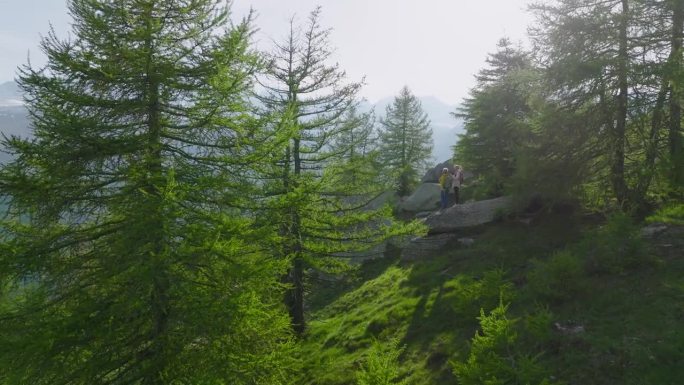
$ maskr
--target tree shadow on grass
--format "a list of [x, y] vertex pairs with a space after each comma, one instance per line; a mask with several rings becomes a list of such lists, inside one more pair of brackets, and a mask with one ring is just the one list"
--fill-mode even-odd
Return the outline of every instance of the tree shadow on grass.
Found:
[[338, 276], [329, 276], [322, 278], [314, 274], [310, 275], [307, 290], [306, 305], [309, 312], [315, 312], [334, 302], [345, 294], [358, 289], [364, 282], [375, 279], [384, 273], [389, 267], [397, 265], [400, 259], [400, 250], [388, 246], [388, 247], [382, 258], [369, 259], [353, 267], [353, 269]]
[[[426, 364], [431, 372], [444, 376], [445, 381], [452, 376], [447, 362], [459, 349], [463, 349], [478, 328], [480, 310], [489, 311], [498, 304], [501, 285], [508, 285], [513, 291], [517, 281], [525, 277], [531, 259], [545, 257], [564, 244], [579, 236], [565, 218], [548, 218], [533, 226], [512, 221], [484, 226], [461, 233], [443, 247], [424, 259], [413, 262], [411, 273], [403, 285], [411, 290], [418, 299], [401, 344], [426, 354]], [[471, 246], [460, 245], [458, 237], [471, 237], [476, 239]]]

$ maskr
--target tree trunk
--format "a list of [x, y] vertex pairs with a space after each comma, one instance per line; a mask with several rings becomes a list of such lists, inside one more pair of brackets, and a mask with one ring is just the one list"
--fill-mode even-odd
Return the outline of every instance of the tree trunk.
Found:
[[166, 348], [165, 344], [170, 308], [168, 294], [170, 285], [163, 253], [164, 245], [162, 195], [159, 187], [164, 184], [161, 137], [162, 133], [162, 124], [160, 94], [160, 79], [153, 64], [155, 47], [153, 27], [153, 3], [147, 8], [147, 38], [146, 42], [147, 60], [146, 64], [147, 108], [147, 120], [148, 133], [146, 153], [144, 162], [147, 173], [144, 183], [144, 187], [146, 198], [142, 203], [143, 215], [142, 220], [146, 221], [148, 230], [145, 238], [151, 249], [147, 253], [148, 260], [143, 262], [150, 269], [152, 284], [149, 301], [151, 306], [152, 328], [150, 338], [150, 347], [143, 353], [151, 358], [154, 368], [143, 380], [144, 385], [160, 385], [164, 384], [165, 363], [163, 362]]
[[642, 205], [646, 194], [654, 177], [654, 166], [658, 151], [658, 137], [663, 124], [664, 111], [665, 103], [668, 91], [668, 86], [667, 81], [664, 81], [657, 96], [656, 102], [652, 113], [651, 122], [651, 126], [646, 145], [645, 158], [641, 169], [640, 176], [634, 191], [634, 199], [636, 204]]
[[680, 188], [684, 185], [684, 149], [682, 135], [681, 119], [682, 119], [681, 106], [683, 93], [681, 88], [684, 86], [682, 66], [682, 47], [684, 23], [684, 0], [672, 0], [673, 10], [672, 48], [669, 60], [670, 86], [670, 97], [669, 110], [670, 114], [669, 133], [669, 147], [672, 166], [671, 175], [671, 184], [675, 189]]
[[[289, 234], [292, 244], [291, 243], [293, 259], [292, 265], [288, 274], [291, 286], [286, 295], [286, 299], [291, 319], [293, 329], [296, 333], [301, 335], [306, 328], [304, 314], [304, 276], [303, 272], [304, 268], [304, 263], [302, 253], [303, 249], [301, 239], [301, 221], [298, 213], [295, 208], [291, 214], [291, 228]], [[302, 163], [300, 149], [300, 139], [296, 138], [293, 141], [292, 158], [293, 156], [295, 182], [293, 181], [294, 188], [296, 188], [297, 178], [301, 175]]]
[[621, 0], [622, 10], [620, 19], [619, 34], [619, 45], [617, 69], [619, 93], [617, 97], [616, 120], [612, 137], [613, 144], [611, 172], [612, 183], [615, 196], [621, 205], [625, 202], [627, 194], [624, 172], [625, 142], [628, 100], [628, 64], [629, 60], [628, 51], [628, 39], [627, 35], [629, 16], [629, 11], [628, 0]]
[[298, 335], [302, 335], [306, 328], [304, 313], [304, 286], [303, 282], [304, 278], [304, 262], [301, 255], [301, 250], [295, 250], [295, 255], [288, 275], [291, 285], [286, 295], [286, 299], [293, 329]]
[[407, 173], [409, 167], [407, 157], [407, 116], [408, 112], [406, 107], [407, 106], [403, 105], [402, 115], [401, 138], [402, 141], [401, 146], [402, 151], [401, 154], [401, 172], [399, 182], [399, 190], [398, 192], [399, 196], [408, 196], [410, 192], [409, 183], [409, 179]]

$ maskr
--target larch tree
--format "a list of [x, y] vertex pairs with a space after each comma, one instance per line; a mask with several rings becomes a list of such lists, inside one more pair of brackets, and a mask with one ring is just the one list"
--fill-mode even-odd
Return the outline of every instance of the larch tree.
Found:
[[359, 158], [367, 157], [377, 150], [377, 137], [375, 129], [375, 116], [373, 112], [360, 112], [357, 106], [352, 106], [342, 117], [342, 124], [347, 128], [334, 138], [332, 145], [332, 149], [343, 159], [347, 161], [353, 161]]
[[419, 99], [405, 86], [394, 99], [392, 104], [387, 106], [384, 117], [380, 119], [381, 126], [379, 152], [383, 166], [391, 176], [397, 192], [401, 197], [410, 194], [418, 182], [419, 173], [426, 170], [432, 153], [433, 146], [432, 131], [429, 118], [423, 110]]
[[632, 66], [636, 68], [629, 77], [636, 89], [630, 96], [634, 101], [629, 113], [637, 123], [641, 120], [647, 123], [635, 130], [636, 137], [627, 142], [633, 145], [628, 150], [628, 159], [635, 159], [638, 171], [630, 187], [631, 199], [637, 205], [650, 206], [647, 201], [667, 190], [673, 198], [682, 193], [681, 187], [684, 186], [683, 160], [675, 160], [681, 156], [682, 147], [681, 134], [682, 77], [682, 40], [684, 17], [684, 2], [679, 0], [667, 1], [640, 0], [630, 3], [634, 16], [631, 40], [635, 52]]
[[304, 310], [306, 271], [339, 272], [347, 267], [345, 259], [354, 256], [353, 252], [369, 248], [391, 236], [416, 230], [417, 226], [401, 226], [394, 223], [389, 206], [375, 207], [368, 203], [382, 193], [382, 184], [377, 183], [378, 170], [370, 166], [370, 152], [364, 150], [370, 134], [369, 117], [355, 112], [358, 101], [357, 94], [361, 86], [360, 82], [347, 82], [345, 73], [335, 64], [329, 64], [332, 52], [329, 41], [330, 30], [322, 27], [319, 22], [321, 10], [320, 6], [310, 13], [307, 23], [300, 28], [292, 18], [288, 35], [269, 55], [270, 68], [261, 81], [263, 89], [259, 98], [268, 113], [276, 122], [272, 128], [274, 141], [280, 143], [280, 150], [272, 152], [272, 167], [262, 174], [266, 190], [262, 216], [279, 228], [280, 239], [274, 247], [281, 259], [288, 262], [289, 270], [283, 280], [288, 287], [285, 302], [289, 310], [293, 329], [300, 334], [306, 329], [306, 322]]
[[255, 240], [263, 235], [250, 217], [236, 208], [245, 197], [239, 177], [255, 148], [248, 140], [251, 131], [258, 129], [247, 104], [258, 59], [250, 50], [250, 19], [236, 25], [229, 24], [227, 7], [216, 0], [72, 0], [67, 3], [73, 19], [73, 39], [61, 40], [52, 33], [41, 42], [49, 61], [44, 68], [23, 67], [20, 79], [32, 121], [33, 139], [7, 138], [3, 145], [16, 159], [0, 171], [0, 192], [9, 205], [9, 215], [2, 223], [0, 335], [0, 384], [275, 384], [287, 382], [288, 323], [286, 313], [278, 310], [279, 265], [266, 255]]
[[668, 58], [668, 70], [665, 76], [668, 85], [669, 103], [669, 114], [670, 120], [668, 129], [669, 151], [671, 168], [670, 179], [671, 186], [680, 199], [684, 194], [684, 133], [682, 129], [682, 111], [684, 103], [684, 57], [684, 0], [671, 0], [665, 3], [670, 7], [672, 16], [671, 21], [671, 27], [670, 54]]
[[465, 131], [456, 145], [456, 159], [479, 177], [480, 193], [487, 197], [500, 195], [509, 189], [512, 177], [516, 170], [518, 154], [528, 134], [529, 130], [524, 123], [524, 119], [530, 112], [526, 92], [526, 85], [521, 80], [525, 79], [523, 75], [532, 68], [529, 54], [520, 49], [515, 48], [508, 39], [500, 39], [496, 52], [490, 55], [487, 60], [488, 67], [481, 70], [477, 76], [477, 86], [471, 90], [460, 111], [455, 115], [463, 118]]
[[595, 136], [602, 136], [597, 143], [603, 147], [601, 160], [605, 165], [604, 179], [609, 180], [613, 196], [621, 205], [628, 196], [625, 168], [626, 135], [627, 131], [630, 87], [628, 79], [632, 70], [631, 62], [632, 47], [629, 43], [628, 31], [632, 23], [631, 1], [623, 0], [600, 1], [592, 0], [560, 0], [544, 4], [539, 4], [532, 7], [539, 21], [532, 34], [534, 42], [540, 49], [540, 55], [559, 97], [565, 104], [577, 109], [591, 110], [595, 115], [593, 131]]
[[682, 1], [622, 0], [601, 1], [589, 0], [557, 0], [533, 5], [532, 10], [537, 16], [537, 24], [532, 30], [533, 40], [538, 49], [539, 58], [547, 74], [549, 88], [555, 90], [550, 100], [567, 110], [575, 111], [584, 115], [587, 129], [580, 131], [583, 136], [588, 130], [596, 139], [593, 144], [594, 161], [591, 169], [586, 173], [594, 176], [587, 191], [604, 191], [604, 181], [609, 181], [612, 194], [603, 198], [627, 209], [647, 206], [648, 194], [656, 188], [664, 191], [663, 179], [669, 179], [670, 191], [677, 190], [677, 168], [683, 163], [676, 160], [681, 149], [681, 86]]

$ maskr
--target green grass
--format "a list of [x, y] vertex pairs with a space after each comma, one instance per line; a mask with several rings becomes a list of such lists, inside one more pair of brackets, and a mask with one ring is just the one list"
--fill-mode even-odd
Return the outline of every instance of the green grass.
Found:
[[[553, 382], [569, 384], [680, 384], [684, 374], [684, 264], [684, 257], [671, 253], [661, 257], [658, 245], [652, 246], [626, 233], [624, 243], [620, 238], [627, 227], [619, 220], [598, 229], [595, 225], [584, 225], [576, 217], [546, 216], [529, 225], [511, 221], [470, 230], [468, 236], [475, 238], [475, 244], [468, 248], [452, 242], [430, 257], [410, 263], [394, 258], [372, 261], [344, 281], [311, 286], [310, 327], [301, 349], [305, 367], [303, 384], [355, 384], [355, 373], [363, 365], [367, 351], [374, 341], [398, 339], [405, 348], [399, 357], [401, 379], [416, 385], [457, 383], [450, 362], [467, 360], [472, 339], [480, 326], [477, 318], [482, 308], [488, 313], [501, 302], [509, 303], [509, 317], [516, 320], [516, 355], [533, 357], [550, 375]], [[554, 326], [555, 322], [564, 327], [581, 326], [584, 331], [574, 334], [561, 332]], [[624, 252], [630, 263], [620, 264], [622, 244], [631, 245]], [[595, 253], [612, 253], [610, 258], [597, 258]]]
[[684, 226], [684, 203], [670, 205], [660, 210], [651, 216], [647, 218], [647, 221], [651, 223], [664, 223], [677, 225]]

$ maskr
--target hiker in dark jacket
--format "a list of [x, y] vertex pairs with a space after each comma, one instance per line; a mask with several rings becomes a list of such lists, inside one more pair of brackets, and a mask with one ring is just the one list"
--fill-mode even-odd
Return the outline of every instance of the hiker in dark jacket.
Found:
[[453, 194], [454, 204], [459, 204], [459, 196], [461, 184], [463, 183], [463, 173], [462, 169], [460, 165], [454, 165], [454, 171], [451, 175], [452, 182], [451, 185], [451, 193]]

